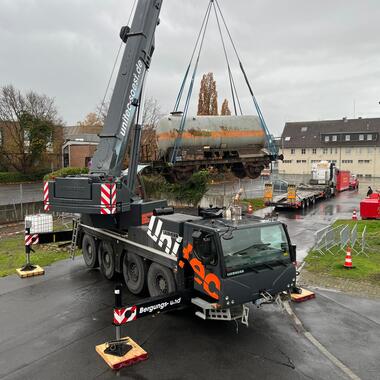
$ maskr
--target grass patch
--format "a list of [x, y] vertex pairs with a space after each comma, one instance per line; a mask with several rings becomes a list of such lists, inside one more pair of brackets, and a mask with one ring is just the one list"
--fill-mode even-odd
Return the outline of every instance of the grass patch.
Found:
[[[362, 254], [358, 255], [352, 250], [352, 258], [354, 269], [345, 269], [343, 266], [345, 259], [345, 252], [336, 247], [333, 248], [334, 256], [327, 252], [323, 257], [316, 251], [310, 251], [305, 260], [306, 264], [305, 268], [310, 272], [324, 274], [332, 277], [350, 279], [350, 280], [370, 282], [378, 285], [380, 280], [380, 221], [372, 220], [362, 220], [358, 222], [358, 240], [361, 236], [364, 226], [367, 226], [366, 241], [369, 247], [368, 253], [369, 258]], [[351, 230], [355, 222], [351, 220], [340, 220], [334, 223], [335, 226], [348, 224]], [[360, 240], [355, 247], [359, 251]]]
[[[0, 239], [0, 278], [15, 273], [16, 268], [20, 268], [25, 264], [26, 260], [24, 242], [24, 235], [23, 235]], [[58, 244], [49, 244], [47, 245], [37, 245], [33, 246], [36, 252], [35, 253], [31, 252], [31, 263], [44, 267], [60, 260], [67, 259], [71, 256], [68, 251], [58, 247]]]
[[262, 198], [248, 198], [242, 200], [242, 203], [248, 206], [249, 202], [253, 207], [254, 212], [255, 211], [259, 209], [262, 209], [266, 207], [264, 203], [264, 199]]

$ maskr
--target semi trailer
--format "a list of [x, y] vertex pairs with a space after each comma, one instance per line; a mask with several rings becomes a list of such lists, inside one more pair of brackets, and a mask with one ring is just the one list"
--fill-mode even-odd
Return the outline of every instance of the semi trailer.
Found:
[[[72, 242], [82, 248], [85, 264], [91, 268], [99, 267], [106, 279], [112, 279], [116, 273], [122, 273], [129, 291], [134, 294], [143, 294], [146, 289], [151, 297], [168, 295], [179, 290], [192, 291], [194, 303], [201, 309], [197, 315], [211, 319], [221, 319], [221, 315], [233, 319], [240, 315], [246, 303], [253, 302], [257, 305], [274, 301], [284, 292], [290, 292], [296, 281], [296, 248], [292, 245], [285, 225], [279, 222], [242, 215], [235, 206], [225, 214], [224, 209], [212, 208], [200, 211], [198, 216], [177, 213], [163, 200], [145, 200], [140, 197], [136, 189], [141, 130], [141, 95], [146, 72], [149, 68], [154, 50], [154, 37], [162, 2], [161, 0], [139, 0], [131, 26], [121, 28], [120, 37], [126, 44], [104, 128], [100, 135], [100, 141], [92, 161], [92, 166], [89, 174], [52, 179], [44, 183], [44, 206], [46, 211], [80, 213], [80, 218], [72, 233]], [[58, 239], [58, 232], [47, 235], [40, 235], [39, 242], [45, 242]], [[129, 143], [129, 163], [128, 172], [123, 171], [123, 164]], [[260, 147], [262, 136], [251, 135], [251, 141]], [[257, 122], [252, 118], [253, 132], [257, 133]]]
[[267, 206], [273, 206], [277, 208], [284, 208], [303, 209], [315, 204], [319, 200], [329, 199], [337, 193], [351, 189], [356, 189], [358, 185], [355, 181], [355, 186], [350, 187], [350, 181], [351, 175], [349, 171], [344, 171], [337, 168], [334, 163], [330, 163], [327, 161], [322, 161], [312, 165], [311, 178], [308, 184], [288, 184], [286, 192], [275, 194], [273, 190], [273, 186], [269, 183], [265, 185], [264, 196], [264, 201]]

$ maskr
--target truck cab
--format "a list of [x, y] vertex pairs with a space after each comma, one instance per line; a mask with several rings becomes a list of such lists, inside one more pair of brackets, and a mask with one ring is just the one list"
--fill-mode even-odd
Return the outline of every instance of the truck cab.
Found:
[[254, 217], [247, 217], [237, 222], [232, 222], [224, 219], [204, 220], [200, 222], [187, 223], [185, 227], [185, 235], [182, 259], [187, 261], [194, 271], [194, 290], [214, 300], [222, 307], [228, 307], [233, 305], [254, 302], [262, 297], [263, 292], [274, 295], [295, 286], [296, 276], [295, 263], [295, 247], [291, 245], [285, 226], [278, 221], [270, 222]]
[[139, 243], [143, 243], [141, 239], [142, 235], [138, 230], [144, 229], [147, 238], [146, 245], [176, 257], [177, 262], [176, 275], [177, 290], [193, 289], [196, 294], [210, 302], [216, 302], [218, 306], [223, 308], [255, 301], [261, 298], [263, 293], [274, 296], [295, 286], [296, 278], [296, 271], [295, 266], [296, 256], [295, 247], [291, 245], [286, 227], [283, 223], [276, 221], [270, 221], [253, 216], [245, 216], [239, 220], [230, 220], [223, 218], [211, 218], [174, 213], [170, 215], [152, 216], [148, 227], [136, 227], [136, 233], [132, 233], [129, 237], [139, 239]]

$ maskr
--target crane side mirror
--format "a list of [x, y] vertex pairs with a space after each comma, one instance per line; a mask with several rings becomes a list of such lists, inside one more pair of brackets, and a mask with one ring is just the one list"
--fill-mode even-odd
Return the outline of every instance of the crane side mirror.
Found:
[[295, 263], [297, 259], [296, 254], [296, 245], [292, 245], [294, 244], [290, 245], [289, 249], [290, 259], [292, 263]]

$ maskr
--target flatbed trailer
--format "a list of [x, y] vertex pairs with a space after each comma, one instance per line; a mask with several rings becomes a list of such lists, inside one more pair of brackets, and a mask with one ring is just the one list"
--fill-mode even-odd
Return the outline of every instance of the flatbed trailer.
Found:
[[334, 188], [328, 186], [322, 185], [300, 185], [302, 186], [288, 185], [288, 192], [275, 195], [271, 197], [266, 197], [265, 204], [268, 206], [273, 206], [277, 208], [304, 209], [314, 204], [318, 201], [328, 199], [334, 195]]

